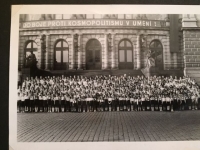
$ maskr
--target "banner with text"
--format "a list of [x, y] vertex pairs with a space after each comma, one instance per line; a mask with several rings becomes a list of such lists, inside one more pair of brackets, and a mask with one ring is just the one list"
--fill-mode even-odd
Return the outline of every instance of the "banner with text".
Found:
[[121, 27], [125, 26], [134, 27], [165, 27], [166, 25], [165, 21], [151, 20], [51, 20], [48, 21], [36, 21], [26, 22], [22, 23], [21, 28], [38, 28], [55, 27], [88, 27], [103, 26], [107, 27], [106, 26]]

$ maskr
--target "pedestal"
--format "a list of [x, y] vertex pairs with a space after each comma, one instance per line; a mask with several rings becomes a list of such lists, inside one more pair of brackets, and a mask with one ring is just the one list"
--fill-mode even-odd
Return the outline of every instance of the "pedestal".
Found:
[[159, 73], [158, 68], [151, 66], [153, 67], [148, 67], [141, 69], [141, 70], [145, 77], [155, 76], [156, 74], [156, 77]]
[[30, 74], [30, 68], [23, 68], [22, 71], [22, 79], [21, 77], [22, 81], [23, 82], [27, 77], [30, 78], [30, 76], [31, 72]]

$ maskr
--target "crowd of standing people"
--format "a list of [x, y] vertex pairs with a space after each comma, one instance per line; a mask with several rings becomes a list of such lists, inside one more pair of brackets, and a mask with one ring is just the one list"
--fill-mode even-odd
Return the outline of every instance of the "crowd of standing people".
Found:
[[100, 76], [89, 77], [79, 76], [70, 76], [68, 77], [64, 76], [54, 77], [26, 78], [18, 88], [17, 111], [22, 113], [27, 112], [79, 112], [112, 111], [170, 111], [193, 110], [200, 109], [200, 88], [195, 82], [195, 81], [188, 77], [184, 77], [180, 78], [174, 77], [155, 76], [147, 78], [143, 76], [134, 77], [125, 75], [121, 76]]

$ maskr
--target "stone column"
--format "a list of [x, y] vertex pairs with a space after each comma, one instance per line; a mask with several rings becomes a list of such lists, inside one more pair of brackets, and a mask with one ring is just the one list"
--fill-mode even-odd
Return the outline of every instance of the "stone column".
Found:
[[49, 68], [49, 50], [50, 52], [49, 45], [49, 35], [46, 35], [46, 53], [45, 57], [46, 57], [45, 65], [45, 69], [48, 70], [49, 70], [50, 66]]
[[136, 52], [137, 64], [136, 63], [137, 67], [136, 67], [138, 70], [141, 69], [141, 55], [140, 51], [141, 53], [140, 42], [140, 35], [137, 35], [136, 49]]
[[114, 69], [116, 68], [115, 57], [116, 54], [115, 49], [115, 34], [112, 34], [111, 37], [112, 41], [111, 42], [112, 49], [111, 62], [111, 68]]
[[[74, 42], [74, 34], [71, 34], [71, 62], [69, 62], [71, 65], [71, 69], [74, 69], [75, 67], [75, 55]], [[70, 50], [70, 49], [69, 48], [69, 50]]]
[[43, 35], [40, 35], [40, 49], [39, 50], [40, 54], [40, 58], [38, 59], [40, 59], [38, 63], [39, 63], [38, 67], [41, 69], [45, 69], [43, 68], [44, 64], [42, 63], [44, 63], [43, 59], [44, 60], [43, 56], [44, 58], [43, 50], [42, 46], [44, 41], [43, 40]]
[[79, 34], [78, 39], [78, 69], [82, 69], [82, 61], [81, 58], [82, 60], [81, 54], [82, 56], [82, 46], [81, 48], [82, 42], [82, 34]]
[[105, 34], [104, 41], [105, 42], [104, 45], [104, 69], [108, 69], [108, 34]]

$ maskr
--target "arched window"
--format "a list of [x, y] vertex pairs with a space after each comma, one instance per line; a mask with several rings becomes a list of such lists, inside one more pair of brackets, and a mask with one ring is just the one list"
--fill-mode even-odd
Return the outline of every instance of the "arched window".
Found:
[[54, 51], [55, 51], [54, 55], [55, 53], [54, 58], [54, 69], [59, 70], [64, 70], [68, 69], [69, 53], [69, 48], [68, 43], [64, 40], [60, 40], [55, 44], [55, 48]]
[[158, 40], [154, 40], [150, 43], [150, 47], [149, 45], [151, 52], [152, 56], [155, 60], [155, 66], [159, 68], [159, 69], [163, 69], [163, 47], [160, 41]]
[[126, 39], [122, 40], [119, 44], [119, 69], [133, 69], [133, 47], [131, 43], [128, 39]]
[[[26, 58], [30, 55], [31, 55], [31, 51], [35, 54], [36, 58], [37, 61], [38, 57], [38, 52], [37, 48], [38, 48], [36, 43], [32, 40], [33, 41], [28, 41], [26, 44], [25, 49], [24, 53], [25, 52], [24, 56], [25, 54], [25, 58]], [[26, 59], [24, 59], [24, 64], [26, 67], [27, 63]]]

